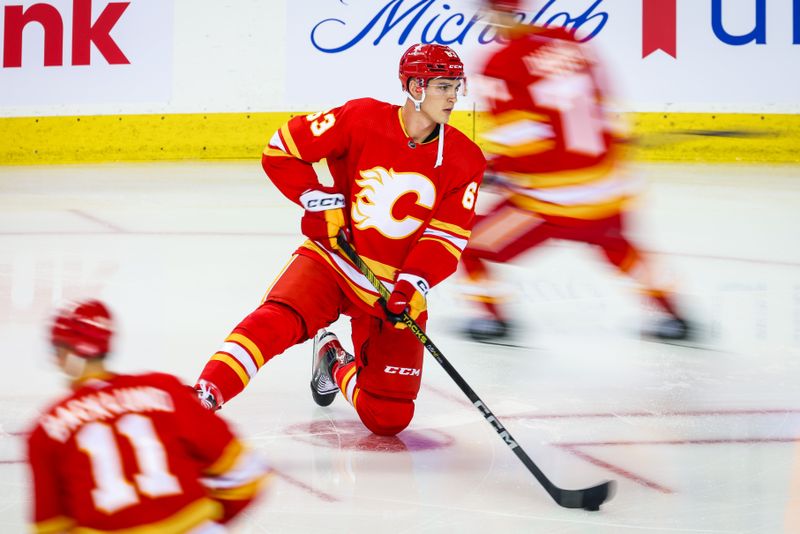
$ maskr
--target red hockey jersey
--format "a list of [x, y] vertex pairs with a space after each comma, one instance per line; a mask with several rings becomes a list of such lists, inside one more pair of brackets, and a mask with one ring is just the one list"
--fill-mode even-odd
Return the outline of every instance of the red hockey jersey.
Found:
[[580, 43], [565, 29], [521, 26], [512, 30], [511, 39], [488, 59], [482, 71], [492, 123], [483, 136], [493, 171], [509, 179], [512, 202], [543, 215], [585, 219], [602, 218], [618, 212], [635, 189], [635, 183], [620, 175], [616, 166], [617, 157], [610, 121], [605, 109], [606, 92], [603, 74], [589, 45]]
[[[311, 163], [325, 159], [333, 177], [335, 189], [345, 195], [353, 246], [390, 290], [396, 273], [400, 271], [420, 276], [433, 286], [454, 272], [461, 254], [467, 243], [473, 222], [477, 192], [485, 167], [485, 160], [479, 148], [456, 128], [443, 125], [442, 164], [436, 165], [440, 149], [440, 138], [423, 143], [414, 143], [405, 130], [400, 107], [370, 99], [357, 99], [329, 111], [292, 118], [272, 138], [263, 155], [262, 164], [270, 179], [291, 200], [299, 204], [299, 196], [307, 190], [319, 189], [320, 185]], [[326, 264], [337, 273], [343, 290], [366, 310], [371, 310], [379, 295], [353, 264], [321, 243], [308, 240], [298, 251]]]
[[252, 500], [265, 474], [263, 464], [252, 453], [245, 451], [222, 419], [202, 407], [189, 389], [170, 375], [154, 373], [136, 376], [114, 375], [90, 379], [77, 386], [74, 393], [56, 403], [40, 416], [28, 440], [28, 456], [34, 491], [33, 529], [40, 533], [74, 531], [99, 533], [138, 528], [148, 532], [186, 532], [211, 520], [224, 522]]

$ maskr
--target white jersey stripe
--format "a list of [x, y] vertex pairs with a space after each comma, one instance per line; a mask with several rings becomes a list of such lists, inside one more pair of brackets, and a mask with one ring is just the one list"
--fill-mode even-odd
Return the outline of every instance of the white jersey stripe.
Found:
[[[327, 257], [336, 264], [343, 273], [345, 277], [363, 290], [376, 295], [376, 291], [365, 276], [353, 266], [337, 255], [330, 252], [319, 242], [315, 241], [315, 244], [324, 251]], [[385, 280], [381, 280], [390, 293], [394, 289], [394, 284]]]
[[212, 490], [220, 490], [240, 487], [256, 481], [264, 475], [269, 472], [269, 468], [260, 457], [254, 451], [246, 450], [236, 459], [235, 464], [227, 471], [215, 477], [206, 477], [202, 478], [203, 484], [208, 488]]
[[284, 144], [277, 130], [273, 135], [269, 142], [270, 145], [278, 148], [282, 151], [288, 154], [289, 153]]
[[596, 203], [613, 200], [624, 195], [633, 195], [640, 189], [641, 181], [632, 179], [613, 177], [591, 184], [543, 189], [526, 188], [512, 185], [513, 192], [542, 201], [562, 205], [576, 205]]
[[516, 146], [536, 141], [555, 138], [555, 134], [552, 126], [528, 119], [524, 119], [500, 126], [496, 127], [489, 131], [484, 133], [483, 137], [489, 141], [495, 143], [508, 146]]
[[428, 235], [437, 237], [445, 240], [449, 242], [461, 251], [463, 251], [467, 244], [468, 240], [461, 237], [456, 237], [449, 233], [439, 230], [432, 228], [427, 228], [423, 233], [423, 235]]

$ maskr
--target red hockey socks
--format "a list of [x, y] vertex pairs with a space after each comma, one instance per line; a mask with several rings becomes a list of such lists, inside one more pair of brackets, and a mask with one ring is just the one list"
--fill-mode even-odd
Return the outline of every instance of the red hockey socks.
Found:
[[268, 360], [307, 338], [307, 334], [303, 320], [294, 310], [287, 306], [273, 301], [266, 301], [243, 320], [239, 324], [227, 338], [219, 349], [208, 361], [198, 379], [215, 384], [223, 398], [218, 403], [227, 402], [243, 390], [258, 371]]

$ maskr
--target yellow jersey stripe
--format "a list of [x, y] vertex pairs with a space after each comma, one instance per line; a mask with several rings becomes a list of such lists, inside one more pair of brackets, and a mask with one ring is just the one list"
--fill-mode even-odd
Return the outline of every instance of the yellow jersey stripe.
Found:
[[579, 169], [543, 173], [539, 174], [533, 173], [528, 174], [524, 173], [504, 173], [514, 183], [523, 187], [538, 188], [542, 189], [568, 186], [586, 184], [601, 180], [605, 178], [615, 170], [615, 165], [612, 158], [608, 158], [596, 165], [590, 167]]
[[510, 157], [517, 157], [533, 155], [554, 149], [556, 145], [555, 141], [549, 140], [543, 140], [531, 142], [513, 146], [509, 146], [491, 142], [487, 140], [483, 144], [483, 149], [488, 153]]
[[406, 129], [403, 118], [402, 113], [402, 107], [398, 107], [398, 117], [401, 129], [406, 137], [410, 137]]
[[280, 128], [281, 135], [286, 145], [292, 156], [298, 159], [303, 159], [300, 155], [299, 151], [293, 138], [291, 134], [287, 123]]
[[61, 516], [38, 522], [33, 527], [33, 531], [37, 534], [59, 534], [63, 532], [68, 532], [74, 524], [74, 520], [67, 517]]
[[364, 261], [377, 276], [386, 279], [393, 280], [395, 275], [399, 269], [391, 266], [366, 257], [361, 257]]
[[272, 148], [268, 146], [263, 150], [263, 155], [274, 157], [293, 157], [292, 155], [285, 152], [279, 149]]
[[232, 440], [226, 447], [214, 463], [204, 470], [204, 474], [208, 476], [217, 476], [231, 469], [244, 450], [243, 445], [237, 440]]
[[468, 230], [466, 230], [461, 227], [457, 225], [434, 219], [432, 219], [429, 224], [431, 226], [437, 229], [457, 235], [468, 239], [472, 233]]
[[515, 205], [525, 210], [531, 211], [538, 214], [571, 218], [593, 220], [612, 216], [624, 210], [631, 199], [626, 196], [615, 199], [604, 203], [594, 204], [564, 206], [541, 201], [524, 195], [513, 195], [509, 200]]
[[291, 264], [295, 261], [298, 255], [294, 253], [289, 260], [284, 266], [278, 274], [272, 281], [265, 292], [265, 293], [261, 300], [261, 305], [265, 302], [275, 284], [288, 269]]
[[374, 305], [378, 298], [377, 293], [372, 293], [365, 290], [350, 280], [344, 273], [316, 244], [309, 240], [302, 245], [303, 247], [313, 251], [319, 256], [323, 258], [335, 271], [339, 277], [344, 280], [349, 288], [358, 299], [370, 306]]
[[555, 148], [556, 143], [552, 138], [536, 139], [514, 145], [505, 144], [490, 139], [493, 130], [504, 128], [516, 122], [531, 122], [550, 125], [550, 117], [523, 110], [511, 110], [495, 116], [489, 116], [487, 121], [481, 128], [479, 135], [481, 139], [481, 147], [488, 153], [516, 157], [536, 154]]
[[501, 297], [478, 295], [465, 295], [464, 298], [471, 301], [485, 303], [493, 304], [497, 304], [506, 302], [510, 299], [506, 297]]
[[461, 256], [461, 251], [450, 243], [445, 240], [438, 238], [434, 236], [425, 236], [420, 239], [420, 242], [429, 240], [437, 243], [441, 245], [451, 254], [458, 260]]
[[213, 498], [223, 500], [246, 500], [254, 497], [268, 480], [272, 478], [273, 474], [271, 473], [264, 477], [260, 477], [259, 479], [238, 487], [222, 489], [212, 489], [209, 493]]
[[[398, 116], [400, 125], [403, 132], [406, 137], [410, 137], [406, 129], [402, 114], [403, 106], [398, 107]], [[419, 144], [429, 144], [433, 142], [438, 140], [439, 135], [438, 134], [432, 139]]]
[[488, 115], [488, 121], [491, 126], [498, 126], [505, 125], [520, 121], [528, 121], [549, 123], [550, 119], [548, 116], [541, 114], [534, 113], [530, 111], [522, 110], [510, 110], [494, 116]]
[[169, 532], [186, 532], [208, 521], [222, 518], [222, 509], [221, 504], [209, 499], [202, 498], [190, 504], [172, 516], [164, 520], [149, 524], [127, 529], [107, 531], [78, 527], [71, 531], [76, 534], [155, 534]]

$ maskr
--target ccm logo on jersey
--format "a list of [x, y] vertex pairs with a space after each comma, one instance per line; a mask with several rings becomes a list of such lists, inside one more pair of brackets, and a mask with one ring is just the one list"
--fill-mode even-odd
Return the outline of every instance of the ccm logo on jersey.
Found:
[[391, 366], [387, 365], [384, 370], [385, 373], [390, 374], [394, 374], [406, 376], [420, 376], [420, 369], [412, 368], [407, 368]]

